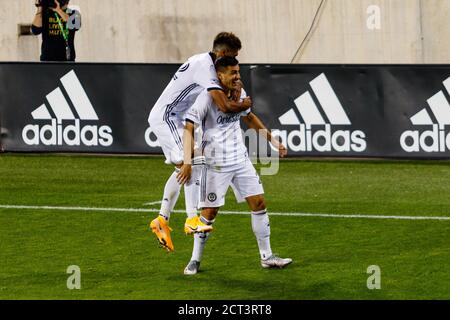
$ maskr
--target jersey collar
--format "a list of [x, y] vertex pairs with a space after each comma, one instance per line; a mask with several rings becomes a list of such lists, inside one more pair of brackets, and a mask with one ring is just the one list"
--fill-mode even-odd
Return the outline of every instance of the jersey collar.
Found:
[[216, 56], [213, 52], [209, 52], [209, 54], [213, 62], [214, 65], [216, 60]]

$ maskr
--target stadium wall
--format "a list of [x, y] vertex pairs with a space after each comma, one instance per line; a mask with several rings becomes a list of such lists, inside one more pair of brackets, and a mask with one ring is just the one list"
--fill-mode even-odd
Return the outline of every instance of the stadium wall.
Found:
[[[450, 1], [432, 0], [324, 0], [322, 8], [318, 10], [322, 0], [129, 0], [72, 0], [72, 4], [80, 6], [83, 18], [83, 26], [76, 39], [78, 62], [127, 62], [180, 63], [195, 53], [209, 50], [213, 38], [219, 31], [228, 30], [233, 31], [241, 37], [244, 47], [239, 59], [246, 63], [450, 63], [450, 57], [450, 20], [447, 15], [450, 9]], [[35, 11], [33, 0], [0, 0], [0, 61], [39, 61], [40, 42], [36, 36], [19, 36], [19, 24], [31, 24]], [[303, 41], [303, 45], [296, 55], [297, 50]]]
[[[240, 69], [247, 92], [252, 96], [254, 104], [253, 110], [282, 141], [288, 147], [290, 156], [363, 157], [450, 159], [450, 65], [329, 65], [243, 64]], [[1, 149], [8, 152], [61, 152], [161, 154], [161, 149], [147, 121], [151, 108], [179, 66], [175, 64], [0, 63], [0, 105]], [[266, 145], [250, 139], [257, 136], [246, 130], [245, 135], [250, 155], [254, 156], [253, 150], [263, 156], [272, 154], [263, 152]], [[226, 121], [235, 121], [232, 117]]]

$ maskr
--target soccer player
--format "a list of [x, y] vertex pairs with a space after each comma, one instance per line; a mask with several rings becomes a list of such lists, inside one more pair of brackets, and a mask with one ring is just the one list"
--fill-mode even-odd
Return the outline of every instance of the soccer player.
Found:
[[[246, 148], [243, 142], [240, 124], [240, 117], [251, 128], [256, 130], [277, 148], [281, 157], [287, 155], [287, 150], [278, 140], [274, 139], [257, 116], [249, 110], [233, 113], [226, 113], [225, 109], [216, 104], [205, 89], [198, 97], [195, 103], [186, 114], [186, 122], [184, 136], [184, 164], [181, 168], [178, 178], [180, 183], [187, 183], [191, 178], [192, 167], [191, 162], [195, 126], [203, 126], [203, 148], [206, 160], [206, 165], [202, 175], [200, 205], [202, 209], [200, 220], [206, 225], [212, 226], [220, 208], [225, 204], [225, 196], [229, 186], [233, 183], [237, 190], [246, 200], [252, 212], [251, 218], [253, 231], [256, 237], [260, 253], [262, 268], [282, 268], [291, 263], [292, 259], [288, 258], [284, 259], [277, 256], [272, 253], [270, 242], [270, 226], [264, 196], [264, 191], [259, 177], [249, 158]], [[233, 57], [224, 57], [216, 61], [216, 67], [220, 84], [227, 95], [231, 98], [234, 92], [241, 93], [241, 98], [246, 95], [240, 86], [239, 62]], [[194, 245], [192, 257], [184, 272], [187, 275], [197, 274], [202, 258], [204, 247], [209, 235], [209, 230], [202, 232], [195, 232]]]
[[[216, 59], [227, 56], [236, 57], [241, 47], [241, 40], [232, 33], [222, 32], [217, 35], [214, 41], [212, 51], [196, 55], [190, 58], [181, 66], [163, 92], [152, 109], [149, 116], [148, 121], [161, 146], [166, 159], [166, 164], [171, 164], [176, 166], [175, 170], [166, 182], [159, 216], [150, 223], [150, 228], [156, 235], [161, 245], [169, 251], [173, 251], [174, 247], [170, 234], [172, 230], [169, 226], [170, 215], [175, 205], [179, 195], [181, 186], [177, 181], [176, 177], [183, 162], [183, 148], [182, 139], [184, 124], [185, 113], [192, 105], [201, 91], [205, 90], [212, 100], [226, 112], [240, 112], [251, 107], [251, 98], [238, 102], [228, 100], [219, 83], [214, 64]], [[187, 218], [185, 227], [195, 230], [207, 230], [212, 228], [201, 223], [197, 214], [199, 191], [199, 178], [204, 160], [200, 157], [193, 158], [192, 179], [184, 187]]]

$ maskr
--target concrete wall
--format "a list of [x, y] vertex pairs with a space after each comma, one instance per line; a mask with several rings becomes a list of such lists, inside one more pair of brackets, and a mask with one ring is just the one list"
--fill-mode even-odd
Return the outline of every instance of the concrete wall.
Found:
[[[210, 50], [212, 40], [217, 33], [224, 30], [235, 32], [242, 40], [244, 47], [240, 55], [241, 62], [250, 63], [358, 63], [450, 63], [450, 19], [446, 16], [450, 9], [450, 0], [325, 0], [310, 36], [296, 56], [296, 52], [301, 42], [305, 39], [321, 0], [72, 0], [72, 4], [80, 6], [83, 18], [82, 30], [76, 35], [77, 61], [118, 62], [170, 62], [181, 63], [192, 54]], [[31, 22], [35, 13], [34, 0], [0, 0], [0, 61], [39, 61], [40, 38], [32, 36], [18, 36], [18, 24]], [[374, 16], [366, 11], [370, 5], [377, 5], [381, 10], [380, 29], [369, 30], [366, 21]]]

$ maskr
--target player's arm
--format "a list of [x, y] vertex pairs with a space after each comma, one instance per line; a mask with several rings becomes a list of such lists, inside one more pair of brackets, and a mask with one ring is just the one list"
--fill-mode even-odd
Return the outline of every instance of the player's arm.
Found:
[[278, 149], [280, 157], [284, 158], [287, 154], [287, 150], [285, 146], [277, 139], [274, 138], [271, 133], [265, 126], [259, 117], [258, 117], [252, 112], [251, 112], [246, 116], [242, 117], [243, 120], [246, 125], [250, 128], [255, 130], [274, 146], [274, 147]]
[[248, 109], [252, 106], [252, 101], [250, 97], [246, 97], [242, 102], [233, 100], [229, 100], [223, 91], [218, 89], [213, 90], [209, 90], [209, 94], [210, 94], [214, 102], [220, 110], [225, 113], [238, 113], [244, 111]]
[[227, 96], [224, 92], [217, 77], [217, 72], [214, 65], [208, 62], [203, 64], [199, 66], [193, 77], [194, 81], [202, 87], [208, 90], [209, 96], [217, 106], [219, 110], [225, 113], [238, 113], [244, 111], [248, 109], [252, 106], [252, 102], [250, 96], [242, 102], [238, 100], [237, 101], [229, 100]]
[[177, 179], [178, 183], [183, 184], [187, 183], [190, 180], [192, 171], [192, 157], [194, 150], [194, 132], [195, 126], [193, 122], [186, 120], [186, 124], [184, 129], [183, 138], [183, 143], [184, 161], [179, 173], [178, 172]]

